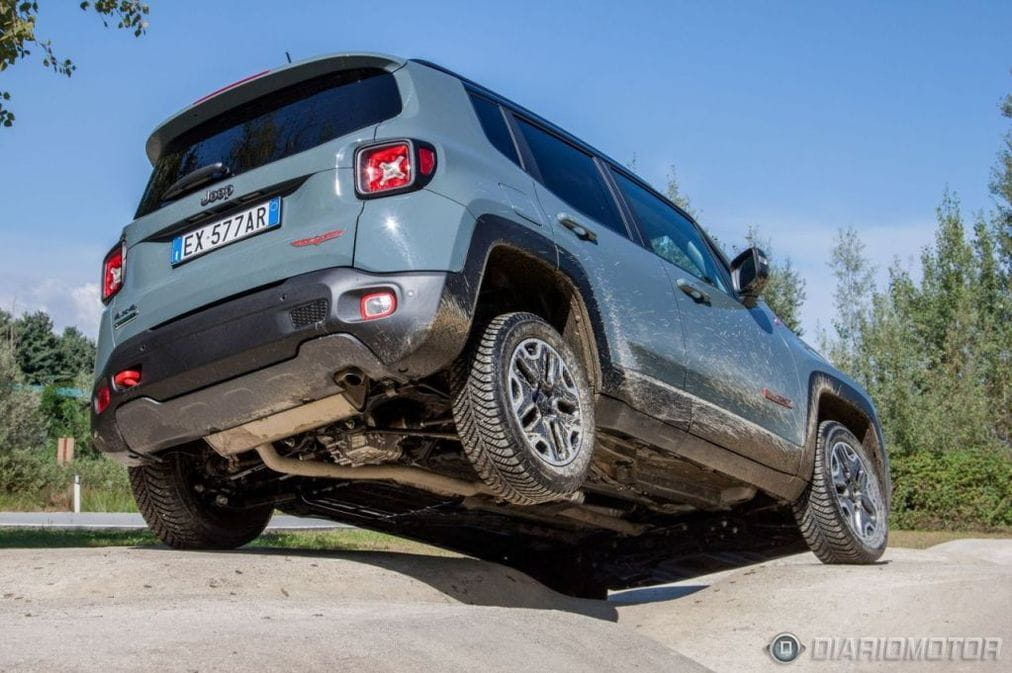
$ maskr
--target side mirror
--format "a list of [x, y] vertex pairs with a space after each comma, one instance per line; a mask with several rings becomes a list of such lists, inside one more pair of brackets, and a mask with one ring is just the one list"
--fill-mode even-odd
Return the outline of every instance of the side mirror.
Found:
[[767, 284], [769, 277], [769, 263], [766, 254], [760, 249], [756, 247], [751, 247], [739, 254], [731, 263], [731, 272], [735, 289], [739, 294], [744, 304], [750, 308], [754, 307], [760, 294]]

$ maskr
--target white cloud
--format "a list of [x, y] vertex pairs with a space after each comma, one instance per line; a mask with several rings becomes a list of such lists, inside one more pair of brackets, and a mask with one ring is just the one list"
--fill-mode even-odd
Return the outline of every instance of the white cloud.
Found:
[[58, 332], [69, 326], [75, 326], [93, 339], [97, 334], [102, 307], [98, 298], [99, 290], [97, 281], [102, 257], [102, 250], [93, 244], [58, 239], [42, 241], [28, 230], [0, 231], [0, 249], [8, 253], [0, 270], [0, 309], [17, 315], [42, 309], [51, 316]]
[[84, 331], [90, 335], [96, 334], [103, 308], [101, 303], [98, 283], [87, 283], [71, 289], [71, 298], [74, 306], [76, 323]]
[[93, 338], [97, 335], [102, 306], [99, 300], [99, 291], [97, 283], [72, 284], [59, 279], [25, 279], [17, 282], [3, 273], [0, 280], [4, 288], [0, 293], [0, 308], [16, 315], [42, 310], [50, 315], [58, 332], [69, 326], [75, 326], [85, 334]]

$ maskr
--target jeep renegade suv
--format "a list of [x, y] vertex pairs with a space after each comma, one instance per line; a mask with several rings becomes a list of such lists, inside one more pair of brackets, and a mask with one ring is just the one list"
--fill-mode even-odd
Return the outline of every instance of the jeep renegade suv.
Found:
[[96, 445], [128, 464], [138, 507], [160, 540], [176, 548], [233, 548], [260, 534], [275, 509], [396, 533], [518, 567], [558, 589], [580, 595], [694, 574], [795, 551], [805, 542], [826, 562], [866, 563], [879, 558], [886, 544], [890, 473], [876, 414], [866, 393], [797, 338], [758, 298], [768, 275], [767, 258], [753, 247], [729, 262], [692, 219], [623, 166], [525, 108], [432, 63], [370, 54], [340, 54], [257, 74], [206, 96], [157, 127], [146, 144], [153, 171], [133, 221], [103, 262], [101, 323], [92, 420]]

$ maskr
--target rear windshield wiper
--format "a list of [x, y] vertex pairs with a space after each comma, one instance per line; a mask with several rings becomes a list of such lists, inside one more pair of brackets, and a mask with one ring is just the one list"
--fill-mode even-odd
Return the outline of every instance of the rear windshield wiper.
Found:
[[231, 175], [231, 170], [221, 162], [216, 162], [191, 171], [175, 182], [161, 195], [160, 200], [164, 202], [177, 198], [207, 183], [216, 181]]

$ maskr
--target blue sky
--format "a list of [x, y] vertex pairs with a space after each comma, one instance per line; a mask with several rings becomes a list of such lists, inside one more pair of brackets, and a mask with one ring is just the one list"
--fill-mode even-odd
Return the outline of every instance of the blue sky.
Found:
[[296, 59], [337, 51], [368, 50], [430, 59], [462, 73], [531, 108], [618, 159], [637, 157], [638, 173], [660, 185], [671, 162], [704, 225], [727, 243], [737, 244], [750, 224], [772, 239], [775, 257], [789, 255], [808, 281], [808, 300], [803, 316], [808, 334], [830, 320], [832, 283], [826, 263], [835, 230], [848, 225], [858, 229], [882, 270], [894, 256], [912, 260], [933, 235], [934, 209], [947, 185], [957, 192], [967, 210], [989, 210], [988, 175], [1006, 127], [996, 105], [1012, 88], [1012, 2], [695, 2], [382, 2], [151, 0], [150, 32], [140, 39], [104, 28], [70, 1], [44, 3], [37, 31], [79, 66], [70, 80], [47, 73], [36, 58], [0, 74], [0, 89], [11, 90], [18, 120], [14, 129], [0, 130], [0, 251], [0, 307], [20, 311], [46, 307], [61, 327], [73, 323], [93, 335], [99, 312], [97, 282], [100, 259], [132, 215], [150, 170], [142, 148], [150, 129], [182, 106], [229, 82], [284, 62], [286, 49]]

